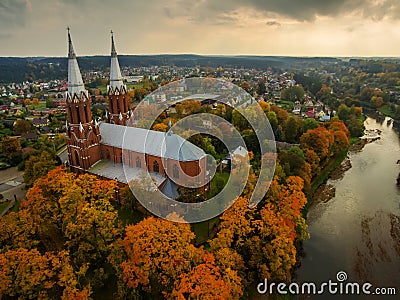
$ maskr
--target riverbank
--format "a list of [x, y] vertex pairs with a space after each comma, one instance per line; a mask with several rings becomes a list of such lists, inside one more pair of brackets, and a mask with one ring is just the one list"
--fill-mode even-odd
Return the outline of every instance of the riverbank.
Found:
[[[320, 192], [319, 202], [314, 202], [308, 214], [307, 222], [311, 238], [303, 243], [303, 253], [300, 266], [296, 271], [296, 282], [320, 282], [334, 277], [339, 270], [344, 271], [353, 282], [369, 281], [376, 286], [399, 286], [400, 258], [398, 250], [400, 245], [399, 232], [400, 209], [399, 204], [400, 191], [395, 184], [400, 167], [395, 163], [400, 159], [398, 151], [400, 147], [399, 137], [385, 118], [383, 123], [372, 118], [367, 118], [365, 125], [368, 138], [363, 137], [361, 141], [349, 149], [349, 161], [344, 160], [338, 169], [331, 173], [325, 191]], [[309, 298], [324, 299], [325, 296]]]

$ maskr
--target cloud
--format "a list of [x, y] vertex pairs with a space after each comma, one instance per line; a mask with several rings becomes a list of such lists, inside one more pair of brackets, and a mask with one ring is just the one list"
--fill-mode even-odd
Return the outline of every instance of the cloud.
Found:
[[26, 0], [0, 0], [0, 30], [3, 31], [10, 28], [21, 26], [25, 26], [26, 22], [26, 15], [31, 9], [31, 5], [30, 1]]
[[7, 39], [9, 39], [13, 36], [9, 33], [6, 33], [2, 34], [4, 33], [0, 33], [0, 40]]
[[280, 27], [281, 25], [282, 24], [276, 21], [269, 21], [265, 23], [267, 24], [265, 25], [273, 27], [274, 26]]

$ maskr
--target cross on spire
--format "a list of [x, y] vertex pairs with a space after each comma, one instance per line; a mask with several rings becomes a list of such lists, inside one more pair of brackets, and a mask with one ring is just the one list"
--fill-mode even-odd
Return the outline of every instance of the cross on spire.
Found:
[[111, 32], [111, 38], [112, 42], [111, 53], [111, 57], [117, 57], [117, 53], [115, 47], [113, 35], [114, 33], [112, 29]]

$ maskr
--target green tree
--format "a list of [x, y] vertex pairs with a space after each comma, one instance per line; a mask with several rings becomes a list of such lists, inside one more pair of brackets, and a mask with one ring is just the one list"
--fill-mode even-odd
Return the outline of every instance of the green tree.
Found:
[[281, 91], [281, 98], [284, 100], [292, 101], [293, 102], [298, 101], [302, 102], [305, 98], [305, 93], [304, 88], [298, 85], [294, 85], [296, 86], [291, 86], [286, 88]]
[[300, 140], [299, 139], [303, 132], [303, 125], [302, 121], [298, 118], [293, 116], [291, 116], [287, 121], [284, 128], [285, 137], [287, 142], [290, 143], [296, 143]]
[[23, 177], [25, 184], [30, 188], [36, 180], [41, 177], [47, 174], [48, 172], [56, 167], [56, 161], [53, 154], [46, 151], [40, 151], [42, 152], [30, 156], [25, 163], [25, 169]]
[[20, 135], [20, 134], [29, 132], [31, 129], [31, 124], [29, 121], [22, 119], [17, 119], [14, 124], [14, 132], [16, 135]]

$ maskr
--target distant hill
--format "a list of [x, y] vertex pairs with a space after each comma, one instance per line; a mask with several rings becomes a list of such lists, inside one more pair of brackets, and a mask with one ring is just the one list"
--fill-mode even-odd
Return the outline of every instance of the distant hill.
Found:
[[[323, 62], [328, 63], [333, 63], [339, 60], [335, 58], [308, 58], [268, 56], [206, 56], [187, 54], [179, 55], [119, 55], [119, 61], [121, 66], [173, 66], [185, 67], [206, 66], [215, 68], [220, 66], [238, 68], [252, 68], [265, 69], [269, 67], [282, 69], [289, 66], [300, 65], [306, 65]], [[26, 58], [0, 57], [0, 83], [19, 82], [26, 81], [39, 80], [64, 79], [67, 75], [67, 58], [63, 57], [32, 57]], [[78, 57], [78, 61], [82, 71], [95, 70], [104, 70], [109, 67], [110, 61], [110, 56], [88, 56], [86, 57]]]

